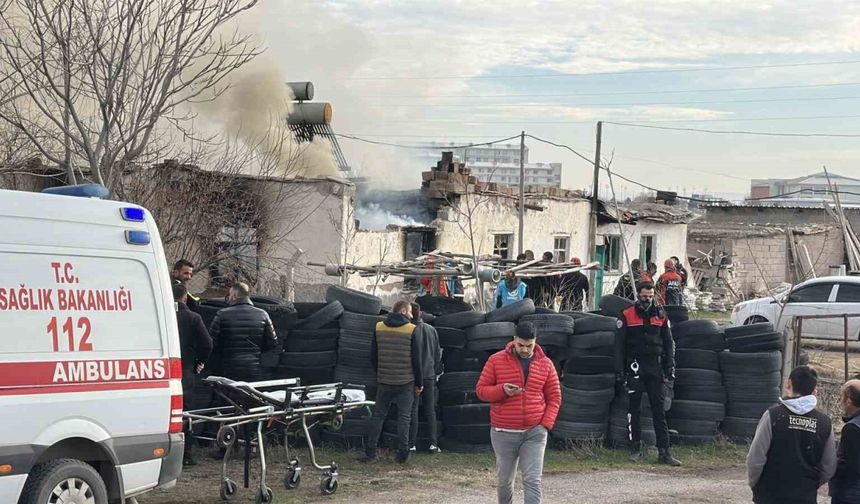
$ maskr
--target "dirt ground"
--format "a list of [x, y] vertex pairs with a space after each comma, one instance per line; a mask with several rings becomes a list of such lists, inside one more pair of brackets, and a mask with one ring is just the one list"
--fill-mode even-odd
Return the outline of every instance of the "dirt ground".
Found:
[[[677, 470], [649, 463], [632, 465], [624, 460], [625, 453], [599, 450], [592, 454], [547, 452], [547, 467], [544, 479], [545, 502], [586, 504], [742, 503], [751, 501], [743, 460], [746, 447], [733, 447], [705, 452], [700, 448], [677, 448], [676, 453], [687, 465]], [[386, 459], [374, 466], [362, 466], [354, 461], [355, 452], [329, 451], [325, 455], [336, 458], [341, 464], [340, 489], [332, 496], [320, 496], [318, 473], [306, 467], [300, 489], [288, 491], [283, 488], [281, 479], [284, 473], [283, 457], [276, 454], [268, 472], [276, 503], [366, 503], [487, 504], [496, 503], [492, 454], [461, 455], [447, 454], [435, 457], [420, 454], [403, 467]], [[220, 466], [215, 460], [205, 460], [198, 466], [185, 471], [177, 488], [145, 495], [139, 499], [141, 504], [210, 504], [219, 502], [218, 487]], [[251, 489], [241, 489], [234, 502], [254, 502], [255, 477]], [[240, 465], [236, 463], [233, 477], [240, 479]], [[519, 480], [516, 501], [523, 499]], [[820, 503], [829, 501], [822, 492]]]
[[[588, 449], [576, 452], [547, 451], [544, 481], [545, 502], [550, 503], [689, 503], [735, 503], [750, 502], [751, 494], [746, 484], [744, 462], [746, 447], [725, 444], [717, 447], [679, 447], [674, 451], [685, 463], [685, 468], [675, 469], [654, 465], [655, 454], [651, 453], [648, 462], [635, 465], [626, 462], [626, 452], [601, 449]], [[276, 503], [368, 503], [489, 504], [495, 502], [494, 459], [490, 453], [467, 455], [445, 453], [439, 456], [417, 455], [405, 466], [393, 463], [386, 454], [378, 465], [365, 466], [356, 462], [357, 451], [323, 450], [322, 460], [336, 459], [340, 465], [339, 491], [333, 496], [322, 496], [319, 491], [319, 472], [311, 469], [309, 464], [303, 468], [303, 478], [299, 489], [287, 491], [282, 484], [286, 459], [282, 452], [272, 453], [268, 474], [268, 485], [273, 489]], [[218, 494], [220, 464], [201, 452], [199, 465], [185, 471], [175, 489], [148, 494], [139, 498], [140, 504], [212, 504], [220, 501]], [[234, 502], [246, 503], [254, 502], [256, 475], [250, 489], [241, 489]], [[231, 479], [241, 481], [241, 461], [231, 465]], [[522, 501], [520, 490], [515, 501]]]

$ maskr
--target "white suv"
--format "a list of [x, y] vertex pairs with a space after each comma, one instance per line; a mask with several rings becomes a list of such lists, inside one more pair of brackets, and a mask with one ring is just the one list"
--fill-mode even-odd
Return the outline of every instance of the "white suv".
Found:
[[[795, 316], [860, 314], [860, 277], [850, 276], [831, 276], [812, 279], [799, 284], [790, 291], [784, 292], [773, 297], [761, 298], [740, 303], [734, 307], [731, 320], [733, 325], [743, 325], [760, 322], [772, 322], [778, 331], [782, 331]], [[832, 318], [830, 319], [803, 319], [803, 338], [809, 338], [842, 340], [844, 336], [844, 318]], [[854, 341], [860, 340], [860, 317], [848, 319], [848, 339]]]

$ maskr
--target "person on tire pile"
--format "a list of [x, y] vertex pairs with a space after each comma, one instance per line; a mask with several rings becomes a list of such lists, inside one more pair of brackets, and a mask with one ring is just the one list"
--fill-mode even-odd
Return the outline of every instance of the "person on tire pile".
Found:
[[668, 259], [664, 262], [665, 272], [659, 278], [657, 282], [660, 305], [665, 306], [669, 305], [676, 306], [683, 304], [683, 279], [676, 271], [676, 265], [673, 259]]
[[397, 451], [394, 459], [400, 463], [405, 463], [409, 457], [409, 433], [413, 403], [422, 392], [424, 376], [421, 363], [421, 350], [416, 341], [416, 326], [411, 322], [412, 312], [410, 302], [400, 300], [395, 303], [392, 310], [384, 321], [377, 323], [370, 353], [372, 363], [377, 375], [377, 389], [376, 400], [371, 419], [365, 453], [360, 461], [367, 463], [375, 463], [378, 459], [377, 448], [384, 421], [392, 402], [396, 403], [398, 413], [397, 428]]
[[[533, 298], [537, 306], [552, 308], [556, 297], [559, 292], [561, 286], [559, 276], [546, 276], [535, 278], [537, 293], [537, 297]], [[541, 265], [554, 264], [554, 256], [552, 252], [547, 251], [542, 254]]]
[[780, 399], [780, 403], [764, 412], [758, 424], [747, 458], [748, 481], [753, 493], [753, 502], [757, 504], [816, 504], [819, 487], [831, 479], [837, 469], [837, 460], [834, 438], [829, 417], [816, 409], [817, 401], [815, 394], [817, 383], [817, 373], [813, 368], [804, 365], [794, 368], [790, 373], [786, 387], [788, 398]]
[[[179, 259], [174, 265], [171, 274], [174, 285], [182, 285], [188, 288], [188, 284], [193, 277], [194, 271], [194, 264], [185, 259]], [[199, 297], [195, 296], [188, 291], [187, 307], [193, 312], [199, 312]]]
[[[630, 273], [624, 274], [618, 281], [613, 293], [614, 295], [631, 300], [635, 300], [639, 285], [644, 281], [650, 281], [646, 273], [642, 271], [641, 261], [638, 259], [634, 259], [630, 265], [631, 269]], [[631, 275], [636, 288], [635, 291], [631, 281]]]
[[428, 451], [431, 455], [441, 453], [437, 440], [436, 383], [437, 376], [442, 375], [442, 353], [437, 332], [433, 326], [423, 322], [420, 306], [416, 303], [411, 303], [412, 321], [416, 328], [413, 334], [414, 339], [413, 344], [419, 348], [421, 352], [422, 383], [423, 389], [419, 398], [415, 398], [413, 402], [411, 421], [409, 434], [410, 452], [417, 452], [416, 446], [419, 424], [419, 402], [424, 405], [425, 420], [428, 427], [430, 442]]
[[682, 463], [674, 458], [670, 452], [669, 435], [664, 409], [664, 385], [674, 380], [674, 358], [675, 348], [668, 319], [662, 309], [655, 303], [654, 284], [645, 281], [638, 286], [638, 297], [634, 304], [623, 311], [617, 323], [623, 337], [616, 339], [616, 355], [619, 359], [616, 365], [620, 372], [618, 380], [622, 380], [629, 395], [630, 428], [632, 441], [630, 460], [636, 462], [642, 458], [641, 421], [641, 404], [643, 393], [647, 392], [650, 402], [659, 455], [658, 463], [679, 467]]
[[278, 350], [279, 342], [271, 320], [267, 312], [254, 306], [250, 299], [250, 287], [241, 281], [230, 287], [228, 298], [229, 306], [218, 311], [210, 325], [209, 331], [215, 345], [220, 351], [221, 369], [225, 376], [233, 380], [251, 382], [264, 379], [261, 359], [264, 352], [274, 351]]
[[505, 272], [505, 277], [498, 285], [495, 298], [495, 307], [499, 308], [525, 299], [527, 292], [527, 286], [516, 275], [514, 271], [509, 270]]
[[677, 256], [672, 256], [671, 258], [675, 264], [676, 272], [681, 276], [682, 280], [682, 287], [686, 287], [688, 282], [688, 273], [682, 264]]
[[[211, 354], [213, 347], [213, 342], [200, 315], [191, 311], [187, 306], [188, 294], [186, 287], [180, 283], [176, 283], [172, 288], [177, 310], [176, 314], [182, 363], [182, 379], [183, 401], [187, 410], [191, 403], [195, 384], [195, 376], [204, 370], [205, 363]], [[184, 423], [186, 436], [183, 460], [183, 466], [193, 466], [197, 463], [192, 456], [192, 434]]]
[[524, 491], [524, 503], [529, 504], [539, 504], [542, 499], [542, 475], [544, 454], [549, 432], [554, 426], [561, 404], [561, 391], [558, 376], [552, 362], [537, 343], [535, 326], [527, 321], [517, 325], [515, 338], [504, 349], [492, 355], [484, 366], [476, 387], [478, 399], [490, 403], [491, 431], [491, 440], [497, 463], [497, 496], [499, 504], [511, 504], [513, 500], [514, 483], [517, 467], [521, 466]]
[[[587, 303], [589, 288], [589, 282], [587, 276], [580, 271], [569, 273], [561, 276], [560, 297], [560, 311], [584, 311]], [[573, 257], [570, 262], [572, 266], [582, 266], [581, 259], [577, 257]]]
[[830, 482], [829, 493], [831, 497], [831, 504], [860, 504], [860, 380], [854, 379], [845, 383], [842, 388], [842, 402], [845, 413], [843, 417], [844, 425], [842, 429], [837, 452], [837, 467], [835, 475]]

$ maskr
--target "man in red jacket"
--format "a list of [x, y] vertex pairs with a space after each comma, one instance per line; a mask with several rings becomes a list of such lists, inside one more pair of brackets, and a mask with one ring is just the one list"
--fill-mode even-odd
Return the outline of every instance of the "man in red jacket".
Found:
[[476, 387], [477, 396], [482, 400], [491, 404], [491, 439], [497, 462], [498, 490], [498, 503], [511, 504], [513, 500], [513, 486], [517, 467], [521, 461], [525, 504], [540, 504], [542, 497], [541, 483], [544, 454], [549, 431], [553, 428], [561, 403], [561, 394], [558, 376], [551, 361], [537, 344], [535, 327], [529, 321], [518, 324], [515, 339], [504, 349], [491, 356], [484, 367]]

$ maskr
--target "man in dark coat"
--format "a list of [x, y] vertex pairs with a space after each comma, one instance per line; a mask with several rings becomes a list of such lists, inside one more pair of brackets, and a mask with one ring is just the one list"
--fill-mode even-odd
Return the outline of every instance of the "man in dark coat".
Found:
[[414, 400], [409, 434], [410, 446], [410, 451], [416, 451], [419, 423], [419, 403], [423, 404], [425, 420], [428, 430], [428, 436], [430, 443], [428, 450], [429, 454], [437, 454], [442, 452], [438, 445], [437, 433], [436, 388], [436, 377], [442, 374], [442, 353], [436, 329], [422, 320], [420, 306], [416, 303], [411, 303], [412, 311], [412, 321], [416, 328], [413, 333], [413, 344], [417, 346], [421, 353], [421, 368], [423, 376], [423, 389], [419, 397]]
[[277, 349], [279, 342], [269, 315], [264, 310], [254, 307], [249, 298], [250, 290], [247, 284], [240, 282], [230, 288], [228, 299], [230, 306], [218, 311], [210, 326], [210, 333], [221, 356], [221, 370], [225, 376], [234, 380], [252, 382], [264, 379], [261, 363], [262, 353]]
[[860, 504], [860, 380], [854, 379], [845, 383], [842, 389], [842, 403], [845, 414], [843, 418], [844, 425], [842, 429], [837, 452], [837, 468], [834, 476], [830, 483], [831, 504]]
[[[195, 383], [195, 376], [201, 372], [213, 349], [213, 342], [200, 315], [191, 311], [187, 306], [188, 292], [184, 285], [178, 283], [173, 285], [173, 294], [177, 310], [176, 314], [182, 364], [182, 377], [183, 399], [185, 409], [189, 409], [192, 400]], [[188, 466], [197, 465], [191, 455], [192, 439], [191, 432], [186, 430], [185, 454], [183, 460], [183, 465]]]
[[174, 285], [182, 285], [186, 288], [187, 296], [187, 300], [186, 304], [191, 311], [195, 312], [199, 312], [198, 308], [199, 304], [199, 298], [188, 291], [188, 284], [193, 277], [194, 271], [194, 264], [185, 259], [179, 259], [174, 265], [171, 274]]

